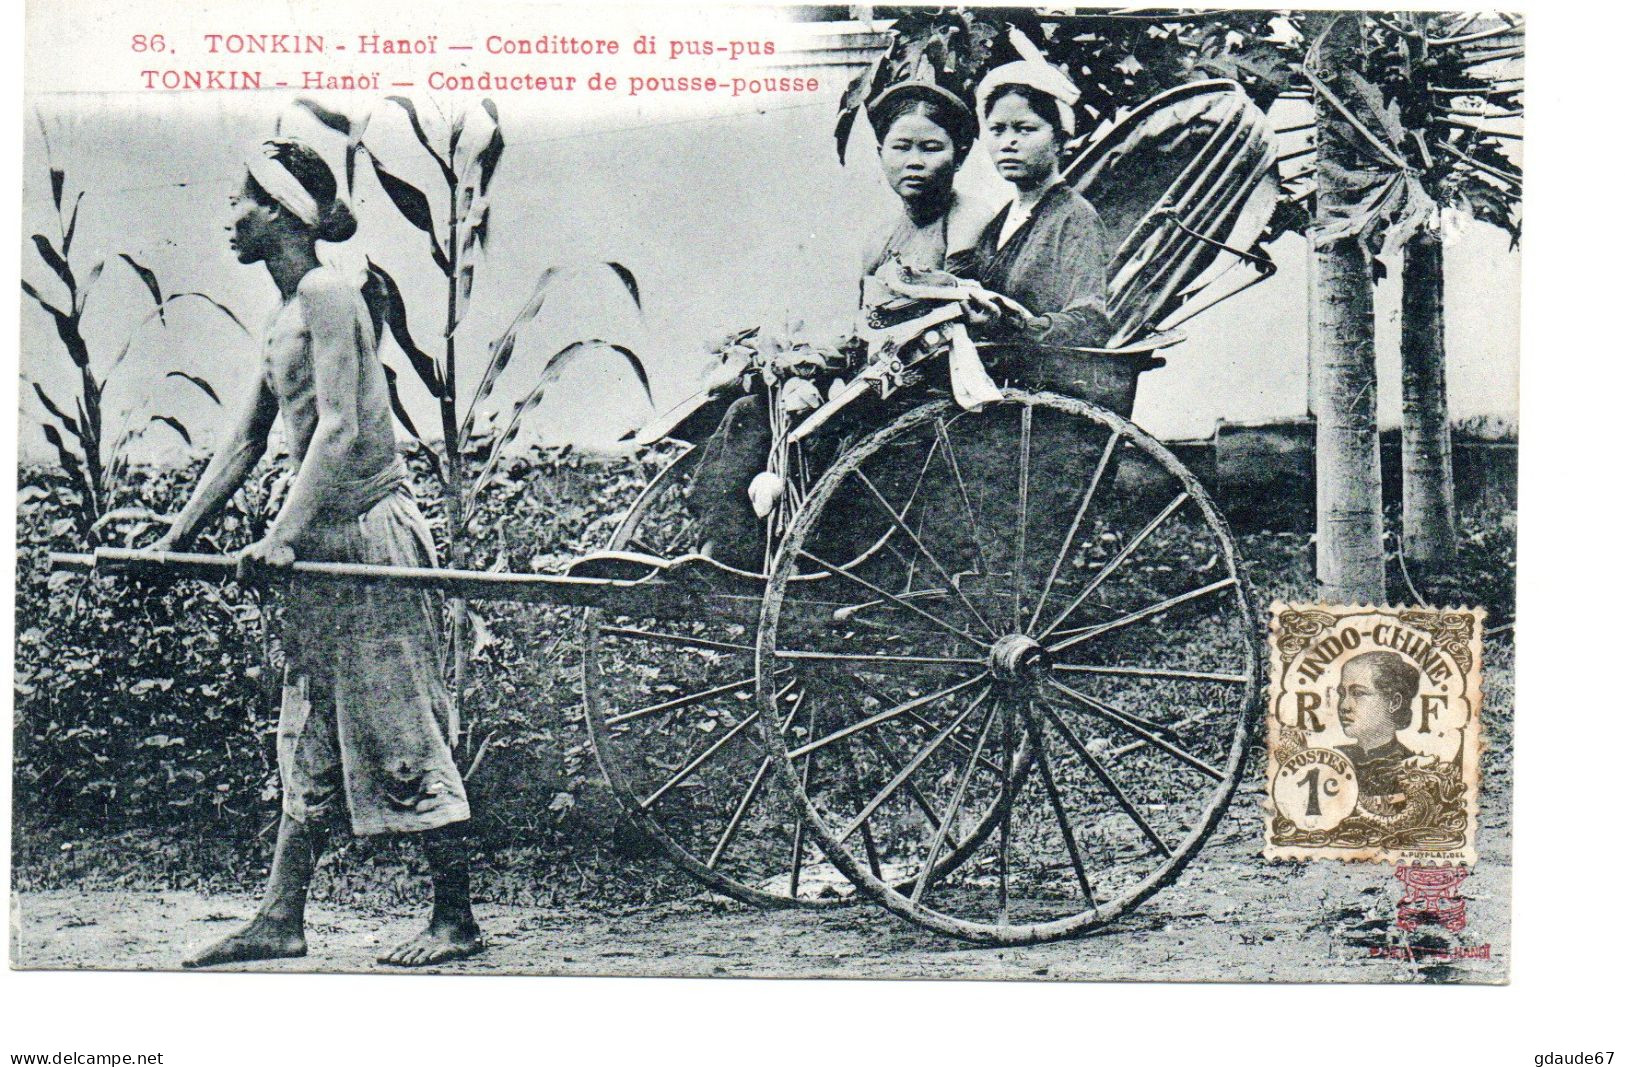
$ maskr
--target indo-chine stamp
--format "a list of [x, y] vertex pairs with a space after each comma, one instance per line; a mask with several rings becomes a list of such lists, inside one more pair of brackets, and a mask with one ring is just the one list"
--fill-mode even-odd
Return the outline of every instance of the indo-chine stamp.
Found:
[[1479, 772], [1483, 611], [1479, 609], [1379, 608], [1273, 603], [1270, 634], [1269, 747], [1265, 856], [1284, 859], [1337, 859], [1414, 864], [1473, 864]]

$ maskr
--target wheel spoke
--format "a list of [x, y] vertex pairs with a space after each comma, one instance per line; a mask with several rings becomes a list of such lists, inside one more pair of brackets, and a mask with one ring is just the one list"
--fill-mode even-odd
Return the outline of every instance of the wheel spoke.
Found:
[[901, 595], [906, 599], [919, 597], [923, 598], [944, 592], [940, 590], [913, 589], [913, 581], [916, 570], [916, 562], [907, 558], [891, 541], [891, 531], [883, 535], [881, 546], [885, 552], [902, 567], [903, 572], [907, 577], [905, 583], [905, 590]]
[[633, 628], [614, 626], [603, 626], [599, 628], [601, 634], [631, 638], [656, 643], [666, 643], [708, 650], [754, 652], [754, 646], [743, 644]]
[[744, 795], [734, 810], [728, 823], [705, 863], [708, 868], [714, 868], [733, 839], [749, 808], [753, 804], [763, 785], [767, 774], [771, 768], [772, 761], [770, 756], [761, 762]]
[[1098, 906], [1084, 866], [1079, 848], [1051, 769], [1043, 738], [1043, 723], [1032, 714], [1032, 701], [1023, 702], [1022, 712], [1026, 725], [1033, 740], [1033, 751], [1040, 775], [1057, 822], [1072, 866], [1085, 899], [1092, 908]]
[[1074, 705], [1091, 714], [1114, 724], [1169, 754], [1194, 769], [1216, 780], [1223, 780], [1225, 774], [1161, 735], [1167, 729], [1139, 718], [1094, 698], [1078, 692], [1052, 679], [1046, 679], [1049, 685]]
[[953, 448], [945, 425], [939, 417], [934, 422], [937, 438], [955, 481], [959, 498], [964, 508], [969, 525], [977, 561], [978, 573], [987, 574], [990, 569], [986, 560], [979, 520], [973, 507]]
[[774, 651], [774, 656], [785, 660], [866, 663], [884, 666], [930, 665], [982, 667], [984, 660], [961, 657], [943, 657], [853, 653], [841, 653], [794, 649], [779, 649]]
[[[927, 451], [924, 459], [909, 491], [907, 499], [900, 514], [906, 516], [914, 506], [925, 483], [930, 466], [938, 447], [938, 442], [933, 441]], [[912, 565], [890, 542], [892, 534], [888, 531], [881, 539], [880, 546], [907, 568], [911, 569]]]
[[[1002, 925], [1008, 923], [1009, 883], [1009, 845], [1011, 818], [1015, 798], [1010, 795], [1012, 733], [1009, 708], [1001, 705], [1001, 747], [999, 804], [1001, 809], [998, 852], [999, 881], [998, 902], [998, 922]], [[1030, 412], [1030, 407], [1023, 410]]]
[[[907, 781], [903, 789], [921, 810], [932, 830], [935, 831], [941, 822], [939, 813], [912, 781]], [[879, 733], [864, 735], [864, 740], [875, 748], [894, 773], [902, 766], [902, 762]], [[959, 844], [951, 833], [945, 838], [950, 849], [958, 849]]]
[[986, 743], [994, 713], [999, 709], [996, 698], [990, 705], [981, 722], [972, 754], [962, 767], [960, 777], [940, 825], [933, 837], [924, 863], [916, 876], [911, 895], [912, 903], [919, 904], [923, 899], [935, 874], [935, 864], [946, 836], [962, 805], [975, 763], [979, 760]]
[[1161, 614], [1183, 604], [1237, 585], [1237, 578], [1230, 577], [1135, 611], [1100, 625], [1059, 632], [1050, 636], [1064, 638], [1049, 646], [1050, 654], [1056, 654], [1107, 633]]
[[1075, 596], [1064, 611], [1046, 627], [1040, 636], [1041, 640], [1053, 634], [1061, 625], [1122, 563], [1126, 561], [1145, 539], [1161, 525], [1167, 518], [1190, 498], [1188, 493], [1181, 493], [1135, 535], [1110, 562], [1094, 575], [1081, 592]]
[[[835, 609], [831, 614], [832, 621], [843, 624], [853, 621], [862, 612], [886, 604], [884, 600], [872, 600]], [[946, 589], [929, 588], [911, 590], [899, 595], [904, 599], [914, 600], [937, 599], [945, 599], [948, 594]], [[905, 567], [911, 566], [907, 560], [901, 560]], [[888, 550], [895, 552], [888, 544]]]
[[[1208, 707], [1184, 718], [1168, 727], [1169, 736], [1177, 736], [1180, 731], [1202, 725], [1217, 714], [1227, 709], [1216, 709]], [[1137, 739], [1120, 745], [1107, 753], [1113, 758], [1117, 758], [1145, 747], [1147, 742]]]
[[1125, 667], [1115, 667], [1095, 665], [1054, 664], [1051, 669], [1060, 672], [1080, 673], [1164, 679], [1222, 682], [1234, 684], [1250, 684], [1254, 680], [1247, 674], [1215, 672], [1192, 671], [1172, 669]]
[[903, 514], [907, 514], [912, 507], [926, 481], [927, 474], [938, 447], [938, 442], [933, 441], [927, 450], [919, 471], [909, 492], [907, 500], [903, 509]]
[[945, 631], [959, 637], [972, 645], [984, 648], [990, 647], [988, 643], [973, 636], [964, 630], [913, 604], [855, 574], [845, 567], [827, 562], [802, 549], [799, 554], [824, 569], [840, 575], [874, 593], [889, 603], [918, 615]]
[[638, 804], [641, 811], [649, 811], [665, 794], [690, 777], [726, 745], [758, 719], [760, 712], [753, 712], [730, 728], [720, 738], [705, 749], [701, 754], [684, 766], [654, 792]]
[[[805, 839], [805, 819], [798, 803], [793, 835], [792, 850], [792, 867], [789, 885], [789, 896], [793, 899], [798, 896], [800, 879], [804, 859]], [[810, 785], [813, 760], [809, 757], [801, 767], [801, 787], [803, 796], [807, 796]], [[808, 725], [809, 733], [816, 730], [816, 708], [808, 712]], [[810, 694], [803, 697], [803, 701], [811, 701]]]
[[[772, 756], [767, 756], [762, 760], [745, 793], [733, 812], [728, 823], [705, 863], [708, 868], [714, 869], [736, 834], [746, 814], [758, 795], [772, 766]], [[804, 694], [802, 699], [795, 702], [780, 727], [780, 735], [786, 734], [807, 700]]]
[[1022, 592], [1024, 583], [1027, 534], [1031, 444], [1032, 404], [1024, 404], [1022, 408], [1020, 445], [1018, 469], [1018, 525], [1016, 558], [1013, 570], [1014, 586], [1012, 626], [1019, 628], [1022, 614]]
[[1043, 709], [1062, 737], [1077, 754], [1080, 759], [1101, 782], [1160, 853], [1166, 857], [1172, 855], [1171, 851], [1137, 807], [1124, 793], [1107, 769], [1090, 753], [1085, 745], [1047, 702]]
[[[927, 729], [936, 729], [939, 724], [926, 717], [911, 711], [903, 717]], [[969, 755], [972, 750], [971, 744], [956, 738], [949, 738], [948, 747], [962, 755]], [[985, 756], [977, 761], [977, 766], [992, 774], [998, 774], [998, 766]]]
[[878, 881], [884, 881], [880, 860], [873, 836], [868, 824], [864, 823], [861, 828], [861, 836], [872, 875]]
[[981, 691], [966, 708], [951, 723], [944, 727], [924, 746], [908, 760], [837, 836], [837, 842], [844, 843], [858, 827], [865, 825], [873, 815], [924, 763], [948, 738], [951, 733], [965, 722], [980, 707], [991, 691], [991, 685]]
[[755, 686], [755, 676], [750, 676], [707, 689], [606, 718], [605, 725], [611, 727], [663, 712], [678, 710], [708, 701], [717, 697], [749, 689]]
[[1024, 632], [1030, 634], [1037, 625], [1060, 571], [1069, 555], [1077, 533], [1092, 504], [1093, 499], [1111, 459], [1122, 432], [1118, 430], [1113, 432], [1108, 440], [1066, 534], [1060, 552], [1051, 568], [1040, 596]]
[[951, 575], [915, 532], [904, 523], [901, 517], [887, 500], [861, 470], [854, 470], [854, 475], [882, 508], [892, 525], [905, 536], [938, 574], [945, 583], [947, 588], [990, 636], [996, 638], [997, 634], [973, 603], [958, 586]]
[[[886, 693], [856, 674], [849, 676], [851, 682], [871, 695], [884, 702], [896, 702], [896, 697]], [[940, 723], [927, 718], [916, 711], [911, 710], [903, 714], [904, 718], [926, 729], [934, 731], [940, 727]], [[965, 742], [951, 737], [947, 745], [962, 754], [968, 754], [971, 750], [971, 746]], [[985, 757], [978, 765], [996, 775], [998, 767]]]
[[[725, 734], [684, 767], [639, 805], [640, 810], [647, 811], [667, 792], [688, 778], [731, 741], [759, 718], [759, 712], [754, 712], [727, 730]], [[775, 694], [775, 700], [782, 699], [798, 684], [793, 679]]]
[[[805, 830], [804, 819], [798, 814], [795, 823], [793, 835], [791, 873], [789, 883], [788, 894], [793, 900], [799, 896], [799, 885], [804, 856], [805, 842], [804, 838]], [[803, 790], [806, 790], [806, 775], [803, 774]]]
[[989, 676], [985, 670], [967, 679], [950, 686], [900, 704], [842, 728], [829, 735], [795, 749], [788, 754], [792, 760], [808, 756], [822, 748], [897, 717], [969, 688], [985, 680]]
[[1103, 709], [1106, 714], [1113, 715], [1140, 730], [1166, 739], [1177, 740], [1176, 735], [1171, 727], [1125, 710], [1051, 679], [1050, 683], [1074, 702], [1084, 705], [1089, 710]]

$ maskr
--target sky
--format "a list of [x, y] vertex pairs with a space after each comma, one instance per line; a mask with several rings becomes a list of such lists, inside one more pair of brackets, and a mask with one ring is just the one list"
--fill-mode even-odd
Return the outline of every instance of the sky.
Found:
[[[477, 380], [487, 346], [508, 325], [544, 268], [622, 262], [637, 276], [644, 307], [633, 308], [606, 271], [587, 269], [555, 292], [542, 316], [521, 335], [519, 354], [487, 408], [505, 408], [530, 388], [545, 356], [577, 338], [598, 337], [629, 345], [649, 367], [658, 408], [687, 396], [712, 340], [748, 325], [782, 328], [803, 321], [818, 333], [851, 320], [864, 237], [889, 222], [897, 208], [875, 165], [872, 134], [860, 123], [843, 167], [830, 136], [845, 75], [837, 72], [818, 93], [701, 106], [537, 96], [499, 98], [507, 148], [491, 189], [491, 239], [477, 270], [470, 312], [458, 332], [460, 378], [465, 394]], [[204, 376], [230, 405], [255, 374], [256, 341], [200, 301], [181, 302], [164, 323], [144, 320], [152, 305], [139, 280], [114, 257], [127, 252], [155, 272], [166, 292], [201, 291], [229, 306], [255, 336], [275, 304], [275, 290], [263, 268], [238, 265], [225, 247], [226, 197], [240, 182], [244, 154], [277, 130], [307, 138], [336, 163], [344, 144], [279, 91], [227, 94], [98, 91], [36, 93], [28, 98], [23, 186], [23, 276], [49, 293], [60, 287], [29, 244], [30, 233], [56, 233], [44, 151], [67, 173], [67, 197], [85, 192], [72, 261], [81, 277], [96, 260], [108, 260], [86, 314], [94, 364], [105, 368], [128, 340], [131, 352], [111, 380], [107, 408], [138, 425], [155, 411], [179, 416], [205, 448], [220, 425], [220, 410], [171, 369]], [[1166, 352], [1169, 364], [1143, 378], [1135, 420], [1165, 439], [1206, 437], [1219, 419], [1256, 422], [1305, 412], [1307, 287], [1303, 241], [1287, 236], [1270, 249], [1280, 268], [1275, 277], [1188, 323], [1188, 341]], [[1451, 416], [1516, 418], [1519, 255], [1489, 226], [1470, 221], [1447, 248], [1447, 327]], [[424, 236], [400, 218], [363, 162], [352, 197], [361, 223], [357, 237], [331, 251], [342, 262], [369, 255], [403, 284], [418, 345], [434, 352], [443, 323], [444, 279], [429, 261]], [[546, 438], [601, 446], [652, 415], [629, 375], [608, 359], [580, 366], [550, 388], [532, 424]], [[392, 171], [428, 190], [440, 183], [399, 108], [373, 94], [331, 94], [322, 102], [355, 115], [371, 113], [365, 143]], [[49, 317], [24, 297], [21, 362], [24, 376], [61, 396], [73, 380]], [[1399, 422], [1398, 263], [1376, 291], [1380, 422]], [[961, 174], [962, 188], [1000, 199], [1009, 192], [978, 149]], [[434, 113], [477, 105], [476, 95], [418, 94], [432, 136], [444, 134]], [[24, 458], [41, 455], [37, 404], [25, 385], [19, 414]], [[435, 425], [429, 397], [413, 383], [405, 396], [421, 427]], [[146, 438], [155, 455], [180, 446], [177, 438], [157, 426]]]

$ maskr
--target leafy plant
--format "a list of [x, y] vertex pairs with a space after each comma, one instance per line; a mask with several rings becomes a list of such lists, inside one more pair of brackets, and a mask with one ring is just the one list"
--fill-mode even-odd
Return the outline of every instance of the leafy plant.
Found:
[[[80, 190], [65, 207], [66, 172], [51, 160], [49, 138], [41, 118], [57, 233], [55, 238], [36, 232], [30, 238], [38, 257], [60, 283], [62, 296], [46, 296], [42, 287], [22, 278], [20, 289], [51, 317], [78, 386], [69, 399], [49, 391], [36, 381], [27, 381], [43, 412], [41, 430], [57, 456], [64, 485], [75, 497], [71, 514], [65, 518], [78, 533], [83, 543], [96, 544], [123, 491], [131, 443], [156, 426], [166, 426], [190, 446], [193, 440], [187, 424], [175, 414], [142, 409], [137, 416], [126, 413], [110, 428], [103, 405], [110, 379], [125, 360], [142, 328], [155, 319], [167, 327], [166, 309], [180, 300], [199, 300], [220, 311], [246, 334], [241, 322], [230, 309], [201, 292], [165, 293], [155, 273], [126, 252], [116, 255], [139, 279], [155, 305], [131, 328], [121, 349], [101, 368], [96, 367], [84, 329], [90, 295], [102, 277], [107, 260], [96, 261], [80, 278], [71, 261], [85, 190]], [[181, 379], [218, 406], [220, 398], [207, 378], [178, 368], [163, 373], [162, 380]]]
[[838, 158], [844, 163], [847, 144], [857, 115], [890, 87], [906, 81], [927, 81], [960, 96], [970, 107], [977, 81], [987, 69], [1008, 24], [1003, 15], [964, 9], [931, 10], [912, 8], [900, 11], [892, 25], [887, 49], [850, 83], [842, 98], [834, 133]]
[[[1337, 211], [1340, 216], [1323, 240], [1358, 235], [1373, 258], [1369, 266], [1378, 281], [1387, 273], [1381, 258], [1395, 252], [1423, 227], [1438, 229], [1439, 208], [1450, 207], [1499, 227], [1516, 245], [1520, 230], [1522, 170], [1506, 149], [1521, 136], [1503, 123], [1522, 116], [1522, 19], [1507, 14], [1394, 12], [1360, 19], [1360, 46], [1351, 65], [1339, 69], [1336, 86], [1318, 82], [1304, 67], [1319, 22], [1313, 14], [1222, 13], [1195, 42], [1200, 70], [1239, 81], [1262, 108], [1283, 96], [1327, 99], [1340, 120], [1330, 129], [1359, 165], [1320, 172], [1331, 154], [1316, 145], [1280, 156], [1280, 162], [1308, 155], [1310, 166], [1283, 176], [1283, 198], [1266, 239], [1283, 232], [1307, 232], [1318, 187], [1328, 180], [1350, 185], [1361, 193]], [[1310, 126], [1277, 131], [1297, 134]]]
[[1505, 121], [1522, 119], [1523, 20], [1503, 14], [1396, 12], [1373, 18], [1369, 47], [1372, 78], [1393, 118], [1406, 135], [1400, 142], [1410, 169], [1433, 202], [1481, 219], [1506, 232], [1514, 246], [1521, 235], [1521, 166], [1507, 153], [1507, 145], [1521, 138]]
[[[19, 815], [116, 833], [130, 827], [161, 825], [170, 831], [246, 840], [273, 818], [276, 793], [274, 736], [281, 658], [266, 621], [278, 611], [277, 597], [255, 595], [235, 585], [185, 581], [135, 594], [124, 579], [50, 572], [47, 551], [79, 548], [78, 534], [61, 526], [74, 503], [40, 466], [20, 470], [18, 602], [14, 784]], [[570, 782], [595, 777], [573, 688], [577, 677], [569, 609], [493, 602], [482, 610], [482, 653], [472, 664], [467, 710], [474, 722], [465, 769], [490, 832], [509, 842], [531, 831], [551, 833], [566, 816], [602, 819], [591, 831], [596, 840], [608, 840], [611, 805], [582, 803], [596, 785], [571, 788]], [[520, 448], [485, 486], [486, 518], [470, 527], [469, 559], [476, 568], [548, 568], [598, 545], [664, 458], [626, 457], [595, 464], [564, 448]], [[281, 464], [270, 463], [230, 501], [203, 550], [230, 552], [260, 537], [273, 506]], [[199, 473], [200, 457], [173, 467], [132, 461], [128, 478], [131, 509], [161, 514], [177, 510]], [[420, 493], [436, 483], [421, 453], [408, 462]], [[558, 791], [573, 791], [579, 803], [571, 812], [546, 810]], [[433, 522], [442, 518], [433, 492], [424, 493]], [[114, 521], [122, 532], [138, 529], [141, 520]]]
[[1507, 124], [1521, 119], [1523, 22], [1511, 15], [1396, 12], [1359, 18], [1356, 52], [1333, 86], [1304, 74], [1333, 117], [1316, 157], [1312, 178], [1319, 190], [1338, 189], [1337, 206], [1317, 233], [1322, 242], [1357, 236], [1365, 247], [1373, 280], [1386, 276], [1385, 260], [1403, 249], [1402, 362], [1404, 543], [1415, 564], [1449, 565], [1456, 556], [1457, 531], [1445, 373], [1444, 266], [1443, 244], [1448, 208], [1499, 227], [1516, 246], [1521, 228], [1521, 168], [1505, 149], [1521, 136]]
[[834, 132], [838, 154], [843, 161], [855, 115], [892, 86], [905, 81], [927, 81], [955, 93], [970, 105], [979, 81], [992, 68], [1036, 53], [1063, 72], [1079, 87], [1080, 136], [1068, 148], [1079, 149], [1096, 124], [1179, 84], [1222, 76], [1236, 81], [1265, 109], [1289, 86], [1294, 51], [1290, 34], [1282, 33], [1277, 13], [1253, 11], [1067, 13], [1060, 10], [932, 8], [879, 9], [876, 14], [894, 16], [887, 49], [850, 83], [842, 99]]
[[[59, 820], [119, 827], [126, 818], [172, 827], [189, 823], [214, 824], [242, 817], [275, 793], [274, 734], [277, 687], [261, 614], [273, 608], [235, 587], [190, 582], [133, 592], [121, 579], [50, 572], [45, 551], [82, 547], [78, 533], [61, 528], [77, 502], [43, 468], [25, 468], [19, 472], [18, 521], [19, 559], [14, 782], [18, 813], [38, 813]], [[127, 472], [128, 505], [107, 514], [106, 538], [136, 534], [146, 521], [138, 516], [172, 512], [180, 506], [202, 460], [171, 466], [132, 463]], [[262, 530], [251, 485], [229, 503], [211, 537], [215, 549], [231, 550], [258, 538]]]

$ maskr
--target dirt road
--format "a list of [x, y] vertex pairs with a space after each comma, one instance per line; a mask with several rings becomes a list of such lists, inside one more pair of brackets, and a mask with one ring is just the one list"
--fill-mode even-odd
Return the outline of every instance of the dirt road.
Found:
[[[1209, 844], [1180, 878], [1133, 914], [1090, 936], [1071, 942], [1015, 949], [974, 948], [909, 926], [875, 906], [853, 903], [819, 911], [765, 912], [710, 897], [641, 909], [478, 907], [490, 947], [482, 956], [445, 967], [447, 973], [800, 977], [865, 977], [1392, 982], [1440, 981], [1503, 982], [1508, 974], [1508, 946], [1493, 933], [1507, 930], [1510, 883], [1508, 807], [1504, 791], [1486, 781], [1479, 834], [1480, 861], [1464, 886], [1470, 924], [1457, 935], [1429, 925], [1409, 935], [1393, 924], [1400, 887], [1389, 866], [1324, 862], [1267, 864], [1260, 859], [1259, 788], [1241, 794]], [[149, 970], [173, 969], [189, 947], [221, 935], [253, 911], [249, 896], [54, 890], [15, 895], [12, 910], [12, 964], [19, 968]], [[422, 916], [402, 911], [367, 911], [317, 902], [310, 915], [310, 957], [253, 966], [264, 971], [395, 971], [373, 962], [381, 949], [408, 935]]]

